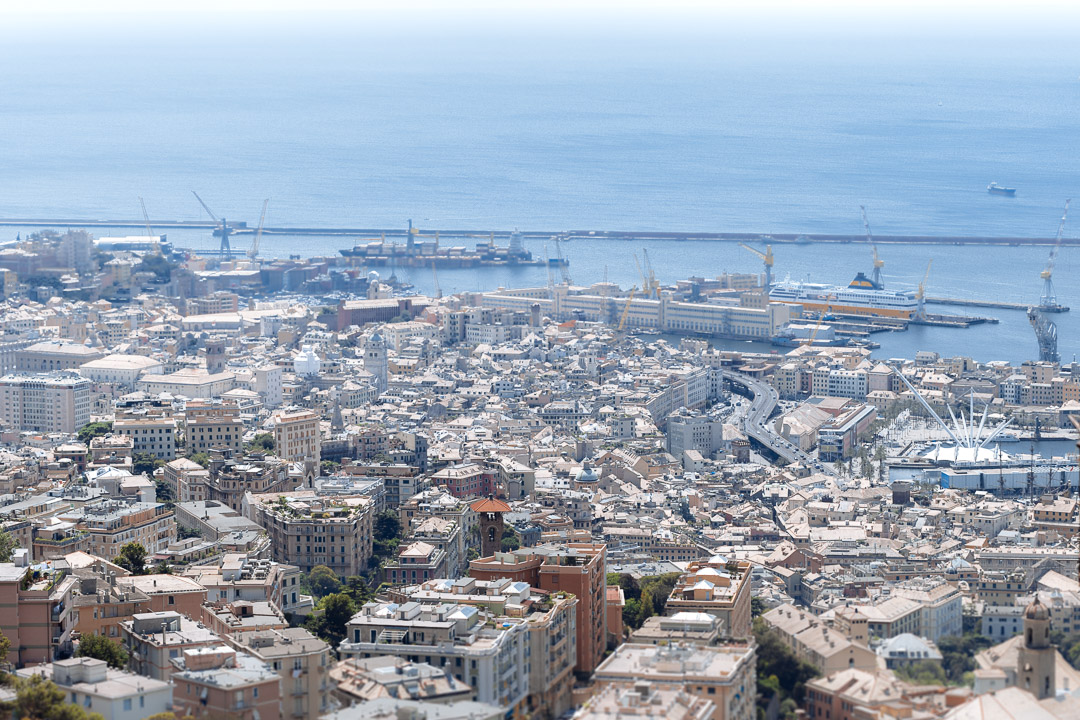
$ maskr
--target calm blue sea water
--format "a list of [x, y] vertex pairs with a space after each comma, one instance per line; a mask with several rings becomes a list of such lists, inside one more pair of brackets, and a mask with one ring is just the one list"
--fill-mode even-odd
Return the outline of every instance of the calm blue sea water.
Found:
[[[66, 25], [35, 33], [10, 23], [0, 27], [0, 216], [139, 217], [138, 195], [155, 218], [201, 219], [193, 188], [221, 215], [256, 223], [262, 198], [271, 197], [268, 224], [402, 226], [409, 217], [423, 227], [657, 229], [775, 232], [862, 232], [859, 204], [867, 205], [874, 231], [885, 233], [1053, 235], [1065, 197], [1080, 196], [1080, 45], [1057, 35], [924, 40], [736, 32], [725, 26], [562, 33], [556, 25], [470, 29], [463, 23], [444, 33], [353, 22], [333, 27], [160, 26], [136, 29], [105, 20], [86, 28]], [[1034, 301], [1046, 248], [888, 247], [887, 280], [912, 288], [932, 256], [931, 294]], [[920, 347], [1019, 361], [1034, 352], [1034, 338], [1021, 313], [991, 311], [1003, 324], [964, 331], [918, 330], [881, 340], [883, 354], [909, 355]], [[648, 244], [660, 280], [759, 269], [756, 259], [731, 244]], [[865, 247], [784, 247], [777, 273], [840, 282], [870, 264]], [[574, 243], [566, 246], [574, 281], [639, 282], [632, 258], [641, 243]], [[442, 272], [443, 291], [546, 282], [545, 270]], [[335, 239], [266, 237], [264, 255], [326, 254], [352, 242]], [[1059, 261], [1058, 294], [1080, 312], [1076, 251], [1066, 248]], [[1080, 328], [1072, 313], [1060, 318], [1063, 356], [1073, 353]], [[209, 233], [169, 233], [176, 244], [216, 247]], [[1020, 188], [1014, 200], [987, 195], [990, 180]], [[430, 289], [429, 272], [413, 271], [412, 283]]]

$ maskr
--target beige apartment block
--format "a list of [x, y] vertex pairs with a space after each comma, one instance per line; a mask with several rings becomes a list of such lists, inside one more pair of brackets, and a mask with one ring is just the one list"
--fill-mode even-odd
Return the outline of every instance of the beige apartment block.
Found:
[[320, 418], [316, 413], [306, 410], [285, 411], [276, 415], [276, 423], [274, 427], [275, 453], [280, 457], [290, 462], [312, 460], [318, 463], [320, 459], [321, 445]]
[[282, 717], [293, 720], [315, 720], [330, 710], [332, 705], [330, 693], [332, 686], [328, 670], [331, 662], [329, 645], [302, 628], [287, 628], [278, 630], [245, 632], [229, 636], [226, 641], [234, 647], [262, 661], [271, 667], [279, 676]]

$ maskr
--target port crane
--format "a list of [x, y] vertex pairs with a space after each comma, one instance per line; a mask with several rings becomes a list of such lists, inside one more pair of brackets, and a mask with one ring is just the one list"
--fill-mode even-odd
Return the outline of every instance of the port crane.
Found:
[[1029, 321], [1035, 332], [1039, 347], [1039, 360], [1045, 362], [1057, 363], [1061, 360], [1058, 352], [1056, 324], [1047, 318], [1045, 313], [1036, 308], [1028, 308], [1027, 313]]
[[432, 260], [432, 266], [435, 295], [436, 299], [442, 299], [442, 293], [441, 289], [439, 285], [435, 260]]
[[621, 332], [625, 327], [633, 299], [637, 290], [637, 286], [633, 286], [630, 290], [618, 324], [617, 330]]
[[884, 266], [884, 261], [879, 258], [878, 251], [873, 238], [867, 215], [865, 205], [860, 205], [867, 243], [871, 245], [873, 250], [873, 270], [871, 280], [878, 289], [883, 289], [884, 285], [882, 277], [882, 269]]
[[1057, 302], [1056, 294], [1052, 279], [1055, 262], [1062, 242], [1064, 228], [1071, 199], [1065, 201], [1064, 211], [1059, 223], [1055, 243], [1050, 253], [1047, 265], [1044, 270], [1040, 273], [1040, 277], [1043, 281], [1043, 289], [1039, 307], [1043, 311], [1059, 311], [1061, 308]]
[[771, 287], [773, 275], [774, 256], [772, 251], [771, 244], [766, 245], [766, 250], [764, 253], [749, 245], [739, 242], [740, 246], [749, 251], [758, 257], [763, 261], [765, 270], [765, 289], [767, 290]]
[[[148, 237], [153, 237], [154, 235], [143, 198], [139, 197], [138, 199], [141, 207], [143, 217], [147, 230]], [[155, 246], [155, 254], [158, 255], [162, 254], [160, 239], [159, 236], [159, 241]]]
[[561, 239], [557, 234], [554, 238], [558, 264], [560, 271], [563, 284], [570, 286], [572, 282], [568, 269], [568, 264], [564, 258], [561, 245]]
[[214, 222], [220, 223], [221, 230], [220, 255], [225, 258], [231, 257], [232, 253], [229, 239], [230, 229], [224, 217], [219, 218], [207, 205], [193, 189], [192, 193], [206, 212]]
[[926, 286], [931, 268], [932, 264], [932, 258], [928, 263], [926, 271], [922, 280], [919, 284], [916, 295], [917, 302], [916, 319], [921, 320], [926, 320], [925, 303], [925, 296]]
[[262, 232], [263, 232], [264, 222], [269, 199], [265, 199], [263, 205], [257, 230], [255, 234], [251, 248], [248, 250], [247, 255], [249, 259], [254, 260], [258, 257], [259, 250]]
[[646, 273], [647, 277], [646, 296], [655, 299], [660, 299], [659, 287], [659, 283], [656, 279], [647, 249], [643, 249], [643, 253]]

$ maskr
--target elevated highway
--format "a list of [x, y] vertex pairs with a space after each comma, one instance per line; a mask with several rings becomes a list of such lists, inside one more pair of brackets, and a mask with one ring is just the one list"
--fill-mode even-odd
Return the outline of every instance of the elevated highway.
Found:
[[[814, 468], [818, 461], [789, 442], [774, 431], [768, 421], [779, 403], [778, 392], [765, 381], [740, 373], [725, 371], [725, 376], [733, 385], [741, 387], [746, 397], [750, 398], [750, 407], [743, 422], [743, 429], [748, 437], [777, 456], [791, 463], [800, 463]], [[830, 472], [822, 466], [819, 472]]]

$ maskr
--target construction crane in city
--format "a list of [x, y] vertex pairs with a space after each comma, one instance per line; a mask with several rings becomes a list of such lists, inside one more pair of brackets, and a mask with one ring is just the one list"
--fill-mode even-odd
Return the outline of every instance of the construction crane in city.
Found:
[[774, 259], [771, 244], [766, 245], [766, 251], [762, 252], [751, 246], [740, 242], [740, 246], [749, 251], [758, 257], [763, 261], [765, 270], [765, 289], [768, 290], [772, 284]]
[[928, 263], [926, 271], [922, 280], [919, 284], [916, 294], [917, 304], [917, 308], [915, 317], [919, 320], [926, 320], [925, 303], [925, 295], [927, 283], [933, 260], [931, 259]]
[[207, 205], [193, 189], [192, 193], [206, 212], [214, 222], [219, 223], [221, 234], [220, 250], [219, 254], [224, 258], [231, 257], [232, 253], [229, 239], [230, 229], [224, 217], [219, 218]]
[[[140, 204], [147, 231], [147, 237], [154, 237], [154, 235], [143, 198], [139, 197], [138, 199]], [[160, 238], [159, 236], [159, 241], [154, 245], [155, 249], [155, 254], [158, 255], [162, 254]]]
[[1044, 362], [1057, 363], [1061, 360], [1058, 352], [1057, 333], [1056, 324], [1048, 319], [1044, 313], [1036, 308], [1028, 308], [1027, 312], [1028, 318], [1035, 332], [1039, 348], [1039, 359]]
[[258, 257], [262, 232], [263, 232], [264, 222], [269, 199], [265, 199], [262, 209], [257, 230], [254, 237], [251, 248], [248, 250], [247, 255], [249, 259], [254, 260]]
[[876, 245], [873, 238], [865, 207], [866, 206], [860, 205], [864, 227], [866, 235], [866, 242], [872, 246], [873, 252], [873, 268], [871, 280], [877, 289], [883, 289], [884, 285], [882, 275], [882, 269], [884, 266], [884, 261], [880, 259]]
[[1058, 304], [1052, 278], [1055, 263], [1061, 244], [1068, 211], [1071, 200], [1066, 200], [1063, 214], [1060, 220], [1054, 245], [1050, 253], [1047, 265], [1040, 275], [1043, 282], [1043, 288], [1039, 308], [1045, 311], [1058, 312], [1062, 307]]
[[617, 330], [621, 332], [625, 328], [632, 302], [638, 287], [634, 286], [630, 290], [618, 324]]

